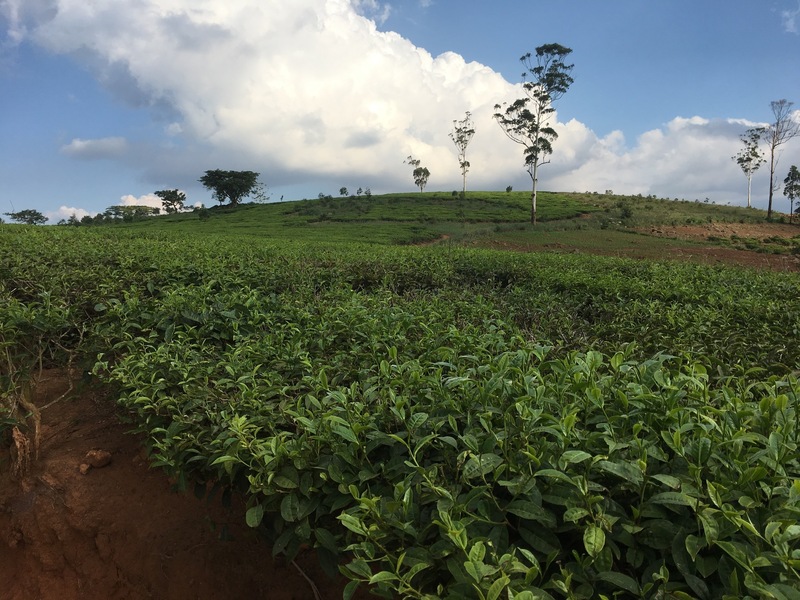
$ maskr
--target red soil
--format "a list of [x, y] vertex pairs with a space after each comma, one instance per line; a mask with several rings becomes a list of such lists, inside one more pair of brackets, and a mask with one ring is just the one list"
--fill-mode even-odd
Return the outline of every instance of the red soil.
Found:
[[[189, 493], [175, 493], [163, 471], [149, 468], [138, 437], [128, 434], [118, 419], [113, 401], [94, 399], [91, 394], [74, 394], [43, 409], [40, 457], [21, 481], [11, 481], [6, 451], [0, 455], [0, 595], [4, 600], [143, 599], [248, 599], [295, 600], [315, 598], [312, 586], [299, 569], [316, 585], [321, 599], [341, 598], [345, 580], [331, 580], [320, 570], [312, 552], [297, 558], [296, 565], [272, 558], [269, 546], [257, 540], [244, 523], [243, 507], [222, 508], [219, 498], [209, 503]], [[35, 401], [41, 408], [61, 396], [70, 386], [62, 373], [47, 372], [37, 388]], [[111, 454], [110, 465], [81, 472], [88, 450], [105, 450]], [[232, 534], [233, 541], [221, 540], [223, 526]]]

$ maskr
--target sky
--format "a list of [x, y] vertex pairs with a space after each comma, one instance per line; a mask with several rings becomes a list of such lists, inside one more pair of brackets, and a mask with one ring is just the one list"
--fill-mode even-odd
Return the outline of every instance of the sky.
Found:
[[[800, 110], [800, 0], [549, 0], [18, 0], [0, 0], [0, 213], [36, 208], [52, 220], [94, 214], [116, 204], [160, 204], [153, 191], [178, 188], [187, 194], [187, 204], [217, 204], [198, 180], [207, 169], [257, 170], [273, 202], [369, 188], [374, 194], [415, 190], [409, 155], [431, 171], [426, 192], [462, 189], [456, 148], [449, 137], [454, 123], [470, 111], [476, 133], [467, 150], [469, 190], [531, 189], [521, 147], [508, 140], [492, 117], [495, 105], [522, 97], [520, 56], [546, 43], [569, 46], [574, 83], [555, 106], [553, 124], [559, 136], [549, 163], [540, 169], [539, 189], [568, 192], [603, 191], [746, 205], [747, 179], [731, 157], [742, 147], [738, 137], [748, 128], [771, 121], [770, 101], [786, 98]], [[776, 172], [782, 181], [792, 164], [800, 165], [800, 138], [784, 146]], [[753, 177], [753, 206], [766, 208], [769, 170], [765, 165]], [[788, 200], [778, 190], [774, 208], [788, 211]]]

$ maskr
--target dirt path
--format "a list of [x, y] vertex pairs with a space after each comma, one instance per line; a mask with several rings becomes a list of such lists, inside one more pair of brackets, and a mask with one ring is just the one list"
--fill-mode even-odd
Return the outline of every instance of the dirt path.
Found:
[[[244, 524], [242, 506], [224, 509], [218, 499], [209, 505], [190, 494], [176, 494], [162, 471], [148, 468], [137, 437], [125, 433], [126, 427], [118, 422], [113, 402], [94, 400], [89, 393], [62, 400], [43, 411], [41, 458], [23, 481], [11, 482], [5, 455], [0, 456], [0, 596], [3, 600], [154, 599], [163, 600], [214, 599], [243, 599], [298, 600], [315, 598], [310, 584], [293, 565], [271, 558], [270, 548], [258, 542]], [[297, 557], [302, 570], [314, 581], [324, 599], [341, 598], [344, 581], [328, 579], [318, 568], [313, 554]], [[68, 389], [67, 379], [57, 372], [49, 372], [38, 387], [36, 402], [41, 407]], [[80, 466], [89, 450], [102, 449], [111, 454], [111, 464], [81, 473]], [[232, 542], [221, 539], [223, 527], [232, 535]]]

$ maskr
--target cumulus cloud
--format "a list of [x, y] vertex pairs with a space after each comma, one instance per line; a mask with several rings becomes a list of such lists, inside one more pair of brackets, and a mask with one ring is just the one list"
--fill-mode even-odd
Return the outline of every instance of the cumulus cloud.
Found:
[[62, 146], [60, 150], [63, 154], [75, 158], [92, 160], [103, 159], [111, 159], [120, 158], [124, 156], [128, 148], [127, 141], [121, 137], [108, 137], [96, 139], [84, 139], [76, 138], [67, 144]]
[[79, 220], [86, 216], [94, 216], [96, 213], [88, 211], [82, 208], [70, 207], [62, 204], [57, 211], [46, 211], [44, 214], [50, 222], [56, 222], [68, 219], [73, 215]]
[[162, 199], [151, 193], [149, 194], [145, 194], [137, 197], [133, 195], [129, 194], [121, 196], [120, 201], [120, 205], [125, 206], [147, 206], [157, 208], [162, 208]]
[[[318, 181], [371, 187], [374, 192], [414, 189], [410, 168], [402, 162], [410, 153], [431, 170], [430, 189], [460, 189], [460, 174], [454, 146], [448, 136], [452, 122], [471, 110], [477, 133], [467, 152], [472, 165], [467, 182], [471, 189], [501, 189], [512, 183], [516, 190], [529, 184], [520, 148], [507, 139], [492, 118], [494, 104], [520, 97], [520, 86], [487, 67], [448, 51], [436, 57], [395, 33], [379, 29], [391, 6], [376, 0], [256, 0], [221, 3], [215, 0], [121, 0], [93, 4], [80, 0], [6, 0], [0, 5], [15, 40], [28, 40], [81, 62], [117, 97], [135, 107], [148, 106], [162, 122], [163, 139], [133, 148], [124, 138], [74, 139], [61, 150], [74, 158], [112, 158], [129, 164], [155, 185], [197, 185], [198, 172], [214, 168], [260, 170], [272, 189]], [[737, 151], [741, 122], [683, 117], [641, 135], [631, 147], [618, 131], [601, 138], [577, 119], [557, 123], [559, 134], [551, 164], [541, 171], [542, 188], [566, 190], [601, 190], [681, 196], [735, 193], [743, 178], [729, 157]]]

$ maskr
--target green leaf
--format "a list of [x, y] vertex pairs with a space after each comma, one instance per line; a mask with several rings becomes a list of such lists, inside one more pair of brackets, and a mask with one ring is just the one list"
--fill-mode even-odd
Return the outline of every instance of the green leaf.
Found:
[[613, 571], [598, 572], [598, 578], [626, 591], [635, 596], [640, 596], [641, 592], [639, 584], [636, 580], [631, 577], [621, 573]]
[[351, 428], [343, 426], [344, 425], [335, 424], [331, 426], [331, 431], [335, 433], [344, 439], [350, 442], [354, 443], [358, 443], [358, 440]]
[[285, 496], [281, 502], [280, 507], [280, 512], [283, 519], [288, 522], [292, 522], [296, 521], [300, 518], [302, 511], [302, 505], [300, 499], [296, 494], [292, 493]]
[[373, 574], [367, 562], [363, 559], [358, 558], [353, 560], [346, 565], [346, 569], [368, 581], [371, 578]]
[[564, 452], [563, 452], [559, 461], [560, 462], [564, 461], [564, 464], [573, 464], [582, 462], [593, 457], [587, 452], [580, 450], [569, 450]]
[[699, 553], [706, 546], [706, 542], [702, 538], [692, 535], [687, 535], [685, 542], [685, 547], [694, 562], [696, 560]]
[[343, 591], [343, 597], [342, 595], [343, 600], [352, 600], [361, 582], [356, 580], [349, 582], [345, 587]]
[[524, 519], [537, 521], [548, 526], [555, 527], [556, 521], [554, 515], [542, 507], [528, 501], [515, 500], [506, 507], [506, 511]]
[[246, 522], [249, 527], [254, 528], [259, 526], [263, 518], [264, 514], [264, 510], [261, 504], [257, 504], [246, 511]]
[[379, 583], [380, 582], [391, 581], [399, 579], [396, 574], [386, 571], [381, 571], [371, 576], [369, 580], [369, 584]]
[[586, 551], [593, 558], [598, 556], [605, 545], [606, 536], [602, 529], [596, 525], [590, 525], [584, 532], [583, 540]]
[[477, 477], [486, 475], [496, 469], [499, 465], [503, 463], [503, 458], [493, 453], [486, 453], [471, 457], [465, 464], [463, 468], [463, 474], [466, 479], [472, 479]]
[[698, 504], [698, 500], [684, 493], [678, 492], [662, 492], [651, 497], [649, 501], [656, 504], [669, 505], [678, 505], [696, 508]]
[[408, 429], [416, 429], [422, 425], [428, 420], [429, 416], [426, 412], [419, 412], [411, 415], [408, 420]]
[[553, 469], [542, 469], [535, 472], [533, 476], [540, 477], [545, 477], [558, 480], [569, 484], [574, 487], [578, 487], [576, 482], [566, 474], [560, 471]]
[[355, 533], [365, 537], [367, 536], [366, 532], [361, 521], [355, 517], [346, 513], [338, 515], [338, 518], [346, 528], [354, 532]]
[[613, 462], [604, 460], [596, 463], [598, 468], [604, 471], [615, 475], [638, 486], [643, 482], [643, 475], [641, 469], [635, 464], [628, 462]]
[[509, 577], [504, 576], [494, 581], [487, 592], [486, 600], [497, 600], [500, 596], [503, 590], [509, 585], [510, 581]]
[[746, 552], [743, 545], [739, 543], [723, 541], [717, 541], [714, 543], [738, 563], [749, 571], [750, 567]]
[[583, 508], [579, 507], [571, 507], [565, 511], [563, 517], [564, 521], [576, 523], [581, 519], [589, 515], [589, 511]]

